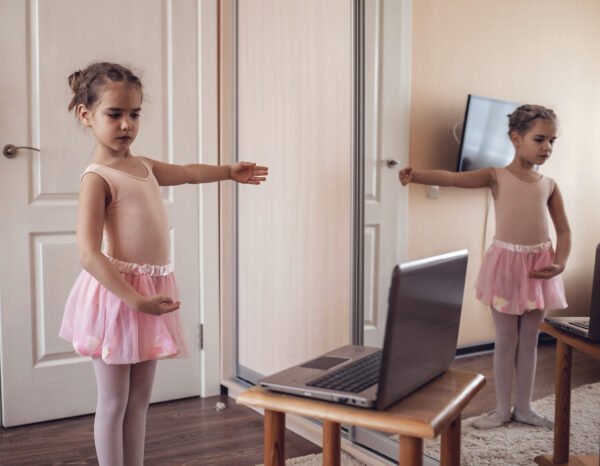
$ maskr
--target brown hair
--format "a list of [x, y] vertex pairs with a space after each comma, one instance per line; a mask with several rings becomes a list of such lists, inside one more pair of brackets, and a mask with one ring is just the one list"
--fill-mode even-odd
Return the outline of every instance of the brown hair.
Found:
[[126, 82], [138, 86], [141, 93], [142, 85], [140, 80], [130, 69], [118, 64], [106, 62], [98, 62], [90, 65], [83, 70], [78, 70], [68, 76], [68, 83], [74, 94], [72, 99], [68, 106], [68, 112], [75, 108], [80, 104], [85, 105], [90, 110], [100, 97], [102, 88], [108, 81], [115, 82]]
[[509, 129], [508, 133], [509, 137], [514, 130], [520, 134], [524, 134], [529, 131], [537, 119], [542, 119], [556, 121], [557, 119], [555, 112], [548, 108], [538, 105], [522, 105], [515, 110], [509, 116]]

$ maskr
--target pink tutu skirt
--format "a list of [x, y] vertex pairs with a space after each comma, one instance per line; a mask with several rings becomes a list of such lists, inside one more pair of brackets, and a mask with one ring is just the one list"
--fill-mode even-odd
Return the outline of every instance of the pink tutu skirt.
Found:
[[[98, 358], [109, 364], [131, 364], [143, 361], [187, 356], [188, 352], [179, 318], [179, 310], [158, 316], [143, 313], [131, 308], [100, 284], [94, 277], [84, 270], [79, 275], [68, 297], [59, 336], [72, 343], [76, 352], [82, 355]], [[120, 261], [109, 257], [112, 264], [118, 269], [125, 280], [142, 295], [165, 295], [177, 300], [178, 292], [172, 271], [171, 264], [163, 266], [134, 264]]]
[[548, 279], [533, 279], [528, 277], [528, 273], [553, 263], [554, 257], [554, 252], [550, 241], [533, 246], [510, 244], [495, 239], [485, 255], [480, 270], [476, 286], [476, 297], [483, 303], [502, 313], [521, 315], [526, 311], [539, 310], [563, 309], [567, 307], [564, 291], [564, 287], [561, 274]]

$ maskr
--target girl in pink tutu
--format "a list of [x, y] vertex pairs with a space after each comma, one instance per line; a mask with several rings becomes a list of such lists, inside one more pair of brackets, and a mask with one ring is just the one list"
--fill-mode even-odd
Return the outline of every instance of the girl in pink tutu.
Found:
[[[494, 200], [496, 223], [496, 234], [492, 244], [484, 256], [476, 286], [477, 299], [490, 307], [495, 329], [494, 373], [496, 394], [496, 409], [476, 420], [474, 426], [483, 429], [498, 427], [513, 420], [531, 425], [552, 428], [553, 422], [531, 409], [531, 402], [535, 370], [539, 326], [546, 310], [567, 307], [562, 279], [559, 274], [564, 270], [571, 247], [571, 234], [560, 190], [554, 180], [539, 173], [537, 167], [545, 163], [551, 155], [557, 132], [556, 114], [551, 110], [537, 105], [522, 105], [509, 116], [509, 135], [515, 149], [514, 160], [505, 168], [488, 168], [458, 173], [443, 171], [417, 171], [407, 167], [399, 172], [400, 184], [415, 183], [466, 188], [490, 187]], [[555, 253], [549, 237], [548, 211], [553, 222], [557, 237]], [[514, 409], [511, 414], [511, 390], [513, 369], [516, 369], [516, 399]]]
[[78, 251], [83, 270], [77, 279], [67, 301], [59, 336], [71, 342], [79, 354], [91, 357], [97, 380], [98, 398], [94, 429], [96, 450], [100, 466], [142, 466], [143, 460], [146, 417], [158, 358], [186, 357], [187, 352], [179, 317], [178, 293], [169, 256], [169, 235], [167, 218], [160, 187], [192, 183], [204, 183], [230, 179], [240, 183], [259, 184], [267, 178], [267, 168], [251, 163], [241, 162], [228, 166], [193, 165], [179, 166], [132, 154], [130, 147], [138, 134], [143, 95], [141, 82], [130, 70], [117, 64], [94, 63], [82, 71], [76, 71], [67, 78], [74, 95], [68, 107], [93, 134], [97, 142], [91, 163], [81, 176], [77, 230]]

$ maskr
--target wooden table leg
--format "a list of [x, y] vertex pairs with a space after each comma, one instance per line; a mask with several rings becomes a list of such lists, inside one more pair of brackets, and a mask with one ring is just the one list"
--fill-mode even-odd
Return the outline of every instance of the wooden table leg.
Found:
[[265, 409], [264, 414], [264, 460], [265, 466], [285, 466], [285, 413]]
[[442, 431], [441, 438], [441, 443], [440, 462], [441, 466], [460, 466], [461, 436], [461, 416], [460, 414]]
[[399, 445], [400, 450], [399, 459], [399, 466], [423, 466], [423, 439], [421, 438], [407, 436], [401, 435]]
[[328, 421], [324, 421], [323, 428], [323, 465], [332, 466], [341, 466], [341, 427], [340, 423]]
[[556, 464], [567, 463], [569, 456], [570, 416], [571, 373], [572, 347], [558, 340], [556, 347], [557, 360], [556, 361], [556, 378], [555, 409], [554, 442], [553, 462]]

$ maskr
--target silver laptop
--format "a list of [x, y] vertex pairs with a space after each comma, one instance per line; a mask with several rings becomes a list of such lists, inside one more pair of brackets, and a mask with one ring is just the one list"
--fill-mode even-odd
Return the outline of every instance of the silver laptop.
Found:
[[260, 380], [260, 385], [271, 390], [367, 408], [385, 409], [447, 370], [455, 356], [464, 288], [468, 254], [466, 249], [442, 255], [404, 263], [394, 268], [390, 287], [383, 349], [353, 345], [344, 346], [313, 359]]
[[592, 285], [591, 302], [589, 312], [589, 317], [550, 317], [544, 318], [546, 322], [556, 327], [594, 342], [600, 342], [600, 244], [596, 248], [595, 262]]

